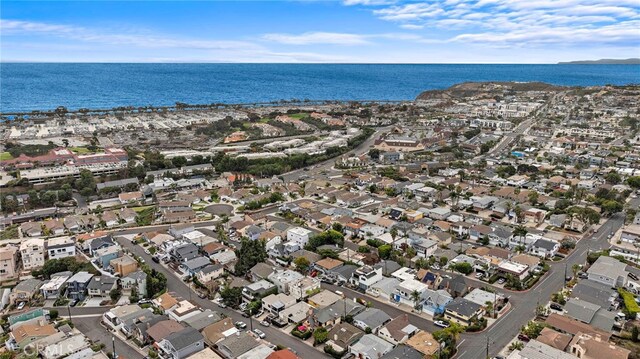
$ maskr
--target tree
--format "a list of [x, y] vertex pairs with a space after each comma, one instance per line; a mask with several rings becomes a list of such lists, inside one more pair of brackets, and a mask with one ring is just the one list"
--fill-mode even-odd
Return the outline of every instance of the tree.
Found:
[[139, 293], [136, 285], [133, 285], [131, 289], [131, 293], [129, 297], [130, 304], [131, 303], [137, 303], [139, 300]]
[[524, 212], [520, 206], [518, 205], [516, 205], [514, 209], [515, 215], [516, 215], [516, 219], [518, 223], [522, 222], [524, 219]]
[[344, 245], [344, 234], [332, 229], [321, 233], [310, 238], [308, 244], [306, 245], [306, 249], [314, 251], [320, 246], [329, 244], [333, 244], [337, 245], [341, 247]]
[[49, 317], [51, 321], [55, 321], [58, 318], [59, 314], [58, 310], [52, 309], [54, 310], [49, 310]]
[[479, 243], [485, 246], [489, 245], [490, 241], [489, 237], [486, 235], [484, 235], [480, 240], [479, 238]]
[[609, 172], [605, 177], [606, 182], [609, 184], [614, 185], [619, 184], [622, 180], [621, 176], [617, 173], [613, 171], [611, 172]]
[[234, 287], [226, 286], [220, 291], [220, 295], [224, 304], [231, 307], [235, 309], [239, 306], [242, 301], [242, 287]]
[[411, 298], [414, 303], [414, 308], [417, 309], [419, 308], [420, 301], [421, 299], [421, 295], [419, 291], [415, 290], [411, 293]]
[[533, 321], [529, 321], [527, 325], [522, 328], [522, 333], [526, 335], [529, 339], [534, 339], [538, 337], [545, 326], [543, 323]]
[[389, 232], [392, 238], [392, 240], [395, 248], [395, 242], [398, 235], [398, 231], [396, 227], [393, 227]]
[[316, 329], [313, 333], [314, 342], [314, 346], [325, 343], [329, 338], [328, 337], [328, 332], [326, 328], [322, 327]]
[[439, 263], [441, 267], [443, 267], [447, 264], [448, 260], [448, 258], [444, 256], [439, 258]]
[[111, 290], [109, 294], [112, 302], [117, 302], [119, 298], [120, 298], [122, 293], [120, 289], [116, 288], [115, 288]]
[[635, 189], [640, 189], [640, 176], [629, 176], [626, 181], [629, 186]]
[[536, 191], [530, 191], [527, 196], [530, 203], [530, 204], [535, 206], [536, 205], [538, 201], [539, 195]]
[[640, 333], [640, 329], [638, 326], [634, 325], [632, 328], [631, 333], [631, 339], [633, 342], [637, 342], [640, 341], [639, 339]]
[[471, 274], [469, 273], [473, 272], [473, 268], [471, 264], [466, 262], [460, 262], [462, 263], [457, 263], [451, 266], [452, 268], [453, 269], [457, 271], [466, 275]]
[[392, 249], [391, 245], [387, 244], [385, 244], [378, 247], [378, 256], [382, 259], [389, 259], [392, 251]]
[[265, 242], [262, 240], [251, 240], [245, 237], [241, 238], [241, 246], [237, 253], [238, 261], [235, 266], [235, 271], [237, 275], [242, 276], [246, 275], [252, 267], [261, 262], [265, 261], [267, 257]]
[[155, 270], [156, 269], [150, 269], [147, 265], [143, 265], [143, 270], [147, 275], [147, 295], [149, 298], [153, 298], [165, 291], [167, 287], [167, 280], [164, 274]]
[[295, 266], [296, 271], [301, 272], [299, 273], [305, 274], [307, 273], [310, 267], [310, 263], [308, 259], [304, 257], [297, 257], [293, 262]]

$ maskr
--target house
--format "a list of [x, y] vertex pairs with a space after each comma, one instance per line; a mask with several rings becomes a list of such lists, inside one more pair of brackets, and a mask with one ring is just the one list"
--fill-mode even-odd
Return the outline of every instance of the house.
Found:
[[279, 319], [284, 322], [291, 323], [299, 323], [307, 319], [312, 308], [310, 305], [304, 302], [299, 302], [283, 310], [279, 314]]
[[428, 286], [425, 284], [412, 278], [403, 281], [397, 286], [392, 298], [396, 302], [408, 305], [415, 308], [422, 302], [422, 295], [428, 290]]
[[341, 318], [346, 315], [354, 316], [364, 311], [365, 307], [351, 300], [342, 299], [327, 307], [313, 309], [313, 312], [309, 320], [313, 327], [323, 327], [332, 326], [341, 322]]
[[548, 327], [544, 327], [540, 333], [536, 340], [542, 343], [563, 351], [566, 349], [571, 341], [572, 337], [571, 335], [564, 334], [557, 331]]
[[126, 205], [124, 204], [136, 203], [144, 200], [144, 196], [142, 192], [138, 191], [133, 191], [135, 192], [130, 192], [120, 193], [118, 197], [121, 204]]
[[158, 297], [158, 298], [153, 299], [152, 302], [155, 306], [164, 311], [168, 311], [175, 307], [178, 303], [178, 300], [169, 293], [166, 292]]
[[395, 345], [406, 342], [410, 338], [420, 331], [417, 327], [409, 323], [408, 314], [402, 314], [390, 321], [385, 325], [379, 329], [377, 334], [382, 338]]
[[405, 344], [409, 347], [419, 352], [426, 358], [432, 358], [436, 354], [440, 347], [439, 343], [435, 339], [432, 334], [426, 331], [420, 331], [413, 336], [407, 340]]
[[12, 289], [9, 297], [10, 303], [15, 304], [19, 302], [28, 301], [35, 295], [40, 292], [39, 290], [43, 283], [42, 281], [34, 278], [30, 278], [19, 282], [16, 286]]
[[626, 264], [623, 263], [614, 258], [606, 256], [600, 256], [587, 271], [588, 279], [613, 287], [622, 287], [626, 286], [628, 273], [626, 270]]
[[349, 352], [355, 355], [356, 358], [363, 359], [378, 359], [384, 355], [392, 350], [394, 346], [390, 343], [372, 334], [366, 334], [360, 338], [360, 340], [350, 346], [349, 347]]
[[81, 301], [85, 299], [86, 294], [88, 286], [90, 282], [93, 277], [93, 275], [87, 272], [82, 271], [77, 273], [67, 280], [67, 297], [71, 299], [79, 300]]
[[567, 316], [573, 318], [597, 328], [608, 332], [612, 331], [615, 321], [616, 313], [602, 308], [599, 305], [591, 303], [575, 298], [570, 298], [564, 306], [564, 310]]
[[529, 250], [531, 254], [545, 259], [552, 258], [557, 252], [560, 248], [560, 244], [558, 242], [542, 238], [540, 238], [534, 242]]
[[178, 302], [175, 306], [166, 312], [169, 318], [173, 319], [179, 322], [182, 322], [189, 318], [198, 314], [202, 312], [199, 307], [187, 300], [183, 300]]
[[383, 278], [382, 273], [382, 268], [376, 268], [366, 265], [359, 268], [355, 271], [349, 281], [354, 285], [363, 290], [366, 290], [374, 284]]
[[178, 332], [184, 329], [184, 326], [177, 322], [173, 320], [168, 319], [164, 315], [163, 319], [154, 324], [150, 324], [149, 328], [145, 330], [151, 342], [159, 342], [170, 334], [173, 333]]
[[30, 344], [38, 340], [54, 334], [59, 331], [51, 324], [40, 325], [39, 323], [24, 323], [14, 328], [10, 331], [9, 336], [5, 344], [7, 348], [13, 351], [18, 351], [25, 348]]
[[318, 261], [314, 264], [314, 268], [323, 272], [324, 273], [326, 273], [333, 270], [338, 267], [342, 266], [344, 264], [342, 261], [328, 257]]
[[277, 294], [272, 294], [266, 297], [262, 298], [262, 308], [266, 311], [274, 315], [279, 316], [280, 312], [292, 306], [296, 303], [296, 299], [294, 297], [287, 295], [283, 293]]
[[43, 238], [30, 238], [21, 242], [20, 247], [20, 253], [22, 258], [23, 268], [26, 270], [31, 270], [42, 267], [45, 262], [45, 243]]
[[460, 297], [465, 295], [469, 291], [469, 287], [466, 282], [464, 276], [460, 275], [455, 275], [451, 278], [444, 278], [440, 284], [438, 285], [438, 289], [443, 289], [445, 290], [454, 297]]
[[284, 293], [289, 293], [290, 286], [300, 281], [303, 277], [303, 275], [297, 272], [288, 269], [286, 270], [279, 270], [272, 273], [268, 278], [278, 289], [279, 292]]
[[613, 359], [628, 359], [631, 352], [630, 350], [623, 348], [603, 340], [598, 336], [592, 336], [588, 334], [579, 333], [572, 339], [568, 346], [569, 348], [568, 352], [581, 359], [598, 359], [602, 358]]
[[17, 274], [17, 267], [19, 262], [18, 257], [19, 248], [15, 246], [11, 245], [7, 245], [0, 248], [0, 282], [2, 282], [15, 279]]
[[24, 236], [31, 237], [37, 237], [42, 235], [43, 233], [42, 228], [42, 224], [39, 222], [25, 222], [27, 223], [22, 223], [20, 226], [20, 230], [23, 234]]
[[572, 318], [554, 313], [551, 313], [545, 321], [546, 325], [561, 332], [573, 335], [577, 335], [579, 333], [583, 333], [595, 336], [598, 335], [604, 340], [608, 341], [612, 334]]
[[425, 355], [422, 353], [407, 345], [402, 344], [397, 346], [392, 350], [386, 354], [379, 359], [400, 359], [398, 358], [407, 359], [424, 359]]
[[211, 324], [202, 330], [205, 342], [208, 346], [212, 347], [218, 342], [226, 338], [240, 332], [235, 326], [231, 318], [225, 318], [215, 323]]
[[497, 271], [505, 274], [506, 275], [512, 275], [521, 280], [525, 279], [529, 273], [529, 266], [522, 264], [517, 263], [510, 261], [503, 261], [497, 266]]
[[420, 308], [422, 311], [432, 316], [444, 313], [446, 305], [454, 299], [451, 296], [448, 292], [444, 290], [440, 290], [426, 289], [420, 295], [420, 300], [422, 304]]
[[113, 269], [115, 273], [119, 274], [121, 276], [125, 276], [136, 271], [138, 268], [138, 262], [126, 254], [122, 256], [111, 260], [110, 265]]
[[185, 274], [190, 276], [194, 275], [202, 269], [212, 264], [209, 258], [202, 256], [197, 256], [185, 261], [181, 264], [181, 268]]
[[329, 331], [327, 345], [331, 346], [334, 350], [338, 352], [342, 352], [348, 348], [354, 343], [358, 341], [365, 333], [358, 328], [348, 323], [341, 323], [336, 325]]
[[218, 278], [222, 276], [224, 272], [224, 266], [220, 264], [210, 264], [196, 272], [196, 276], [201, 283], [207, 283]]
[[115, 245], [96, 250], [95, 253], [94, 262], [98, 265], [103, 269], [107, 270], [109, 269], [111, 260], [115, 259], [121, 256], [123, 252], [120, 246]]
[[309, 230], [301, 227], [295, 227], [287, 230], [286, 237], [287, 241], [292, 242], [299, 244], [301, 248], [305, 246], [308, 242], [312, 233], [313, 232]]
[[112, 290], [117, 288], [117, 284], [118, 282], [117, 278], [106, 276], [94, 276], [91, 280], [87, 288], [89, 296], [94, 297], [108, 297], [111, 291]]
[[137, 270], [121, 278], [120, 281], [123, 290], [127, 291], [131, 291], [135, 287], [138, 293], [141, 298], [147, 298], [147, 274], [141, 270]]
[[574, 286], [571, 291], [571, 297], [577, 298], [596, 305], [608, 310], [616, 310], [618, 307], [618, 303], [617, 299], [619, 295], [617, 291], [609, 285], [587, 279], [580, 279]]
[[307, 299], [307, 303], [308, 303], [315, 308], [323, 308], [331, 305], [343, 298], [343, 297], [331, 291], [327, 290], [323, 290], [318, 293], [312, 296]]
[[300, 359], [300, 357], [299, 357], [290, 350], [288, 349], [281, 349], [283, 350], [278, 350], [270, 354], [266, 359]]
[[251, 335], [247, 331], [243, 331], [236, 335], [229, 336], [224, 339], [220, 341], [216, 344], [216, 350], [223, 358], [228, 359], [234, 359], [258, 346], [260, 343]]
[[523, 349], [518, 352], [518, 358], [554, 359], [576, 359], [576, 357], [568, 353], [564, 352], [546, 344], [540, 342], [536, 340], [531, 340], [525, 344]]
[[269, 265], [269, 264], [263, 262], [259, 262], [250, 269], [250, 276], [252, 281], [255, 282], [262, 280], [264, 280], [268, 278], [268, 276], [274, 272], [274, 267]]
[[75, 241], [69, 237], [58, 237], [56, 238], [52, 238], [47, 240], [46, 248], [48, 255], [48, 259], [58, 259], [68, 257], [74, 257], [76, 254], [76, 250]]
[[303, 300], [307, 298], [310, 294], [314, 293], [320, 289], [321, 283], [320, 279], [306, 276], [290, 287], [290, 295], [299, 300]]
[[463, 298], [458, 297], [446, 305], [445, 310], [444, 317], [448, 320], [466, 326], [470, 325], [472, 321], [481, 316], [483, 312], [483, 306]]
[[191, 327], [187, 327], [177, 332], [173, 332], [159, 342], [158, 347], [166, 354], [165, 358], [178, 359], [183, 359], [194, 353], [198, 352], [204, 348], [204, 338], [199, 331]]
[[199, 254], [199, 249], [195, 244], [191, 243], [186, 244], [182, 245], [175, 248], [171, 251], [171, 256], [173, 260], [179, 263], [185, 262], [198, 256]]
[[64, 220], [59, 219], [55, 218], [57, 219], [48, 219], [43, 222], [43, 225], [45, 233], [44, 234], [48, 235], [52, 235], [56, 236], [64, 234], [65, 229], [64, 224]]
[[474, 288], [471, 292], [467, 294], [464, 298], [465, 299], [482, 306], [485, 306], [487, 302], [496, 303], [504, 301], [505, 298], [501, 295], [494, 292], [489, 292], [481, 288]]
[[56, 299], [63, 295], [67, 280], [69, 279], [69, 275], [61, 275], [57, 276], [55, 274], [51, 276], [50, 280], [46, 281], [40, 288], [40, 290], [45, 299]]
[[411, 247], [415, 249], [417, 255], [421, 257], [426, 258], [430, 257], [436, 252], [438, 242], [429, 239], [421, 238], [420, 239], [412, 240], [410, 242]]
[[249, 302], [255, 300], [256, 298], [265, 296], [268, 293], [274, 292], [277, 293], [278, 289], [274, 284], [266, 280], [260, 280], [260, 281], [246, 285], [242, 290], [242, 294], [244, 302]]
[[200, 331], [209, 326], [220, 321], [224, 319], [223, 315], [217, 312], [210, 309], [207, 309], [202, 312], [200, 312], [183, 320], [181, 323], [185, 324], [199, 331]]
[[274, 352], [274, 351], [271, 347], [264, 343], [260, 343], [258, 346], [237, 357], [237, 359], [264, 359]]
[[354, 317], [353, 318], [353, 324], [357, 327], [365, 331], [368, 331], [367, 328], [371, 329], [371, 333], [377, 333], [378, 329], [390, 321], [391, 321], [391, 317], [381, 310], [376, 308], [368, 308]]
[[77, 240], [80, 242], [84, 240], [84, 242], [87, 247], [90, 256], [96, 256], [96, 252], [99, 250], [116, 245], [109, 233], [103, 232], [95, 232], [90, 234], [77, 236]]

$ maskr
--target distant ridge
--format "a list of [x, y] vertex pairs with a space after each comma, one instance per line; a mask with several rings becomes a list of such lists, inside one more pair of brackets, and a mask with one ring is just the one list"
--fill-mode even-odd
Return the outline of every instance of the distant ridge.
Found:
[[626, 59], [610, 59], [588, 60], [584, 60], [564, 62], [558, 62], [558, 64], [601, 64], [605, 65], [618, 64], [633, 64], [635, 65], [640, 64], [640, 58], [630, 58]]

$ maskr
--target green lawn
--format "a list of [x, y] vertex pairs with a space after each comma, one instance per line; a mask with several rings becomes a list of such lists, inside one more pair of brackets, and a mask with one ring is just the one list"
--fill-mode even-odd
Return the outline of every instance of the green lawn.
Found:
[[70, 150], [74, 152], [74, 153], [81, 154], [89, 154], [93, 152], [84, 147], [71, 147]]
[[130, 209], [132, 209], [137, 213], [139, 213], [155, 206], [151, 205], [150, 205], [148, 206], [133, 207]]
[[1, 153], [0, 154], [0, 161], [10, 160], [14, 158], [13, 157], [9, 152], [3, 152]]
[[300, 119], [308, 116], [310, 114], [304, 113], [299, 113], [295, 114], [289, 114], [288, 116], [295, 119]]

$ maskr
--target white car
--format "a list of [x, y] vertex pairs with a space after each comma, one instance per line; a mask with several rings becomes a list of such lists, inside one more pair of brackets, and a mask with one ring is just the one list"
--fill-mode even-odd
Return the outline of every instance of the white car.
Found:
[[260, 339], [264, 339], [266, 336], [266, 334], [259, 329], [258, 330], [257, 328], [253, 330], [254, 334], [258, 336]]
[[449, 324], [447, 322], [440, 320], [436, 320], [438, 321], [434, 321], [434, 325], [439, 326], [437, 327], [448, 328], [449, 326]]
[[475, 275], [476, 278], [481, 278], [485, 275], [483, 273], [479, 272], [478, 271]]

